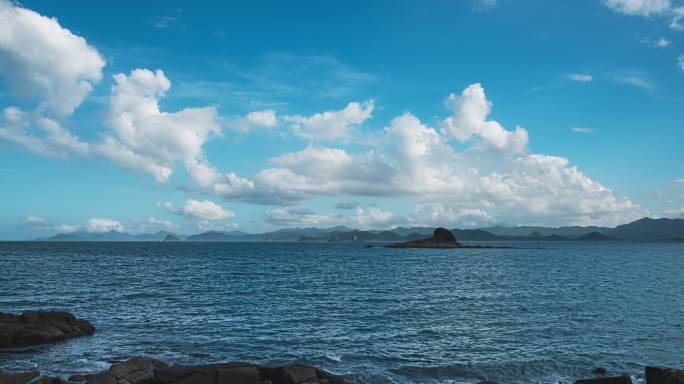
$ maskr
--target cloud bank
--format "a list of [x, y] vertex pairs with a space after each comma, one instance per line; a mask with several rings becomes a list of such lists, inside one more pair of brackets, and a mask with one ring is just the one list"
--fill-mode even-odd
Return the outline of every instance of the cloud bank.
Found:
[[[11, 140], [41, 155], [100, 157], [127, 169], [149, 176], [158, 183], [169, 183], [179, 167], [189, 176], [182, 190], [227, 201], [274, 205], [263, 217], [266, 222], [279, 225], [353, 223], [361, 227], [424, 222], [490, 223], [503, 219], [529, 223], [574, 224], [614, 224], [638, 217], [644, 212], [627, 198], [617, 198], [612, 191], [578, 170], [567, 158], [531, 152], [528, 131], [521, 126], [508, 129], [491, 117], [494, 105], [479, 82], [446, 96], [444, 116], [432, 126], [408, 111], [376, 125], [376, 129], [359, 129], [370, 124], [376, 106], [374, 100], [341, 104], [339, 108], [311, 114], [278, 115], [271, 109], [254, 110], [236, 119], [221, 118], [215, 105], [164, 111], [159, 101], [172, 90], [172, 83], [161, 69], [152, 70], [141, 68], [114, 75], [104, 130], [95, 141], [86, 142], [65, 128], [63, 124], [101, 79], [105, 62], [96, 49], [52, 19], [0, 0], [0, 68], [16, 97], [35, 99], [35, 108], [28, 111], [12, 105], [4, 109], [0, 123], [0, 138]], [[233, 170], [221, 171], [208, 159], [203, 146], [212, 139], [228, 133], [231, 128], [246, 133], [259, 129], [279, 129], [303, 143], [299, 148], [269, 158], [270, 166], [249, 175], [240, 175]], [[381, 198], [401, 198], [414, 209], [403, 217], [374, 207], [357, 207], [350, 213], [315, 213], [302, 205], [316, 197], [369, 196]], [[206, 222], [232, 218], [234, 213], [209, 200], [188, 199], [181, 209], [165, 203], [161, 208]], [[619, 12], [638, 15], [661, 15], [672, 9], [670, 1], [608, 0], [604, 3]], [[90, 219], [85, 228], [91, 231], [123, 230], [122, 223], [108, 219]], [[359, 75], [339, 67], [337, 75], [355, 80]], [[591, 75], [573, 74], [572, 81], [592, 81]], [[346, 145], [351, 138], [362, 145]], [[647, 86], [629, 78], [634, 85]]]

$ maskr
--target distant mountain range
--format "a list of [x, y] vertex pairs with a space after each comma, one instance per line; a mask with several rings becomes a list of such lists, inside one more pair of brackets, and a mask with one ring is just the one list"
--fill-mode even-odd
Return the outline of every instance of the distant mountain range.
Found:
[[[166, 231], [160, 231], [153, 234], [133, 234], [113, 231], [102, 233], [78, 232], [57, 235], [41, 240], [52, 241], [161, 241], [178, 240], [198, 242], [257, 242], [302, 241], [314, 242], [331, 241], [391, 242], [417, 240], [431, 235], [435, 227], [399, 227], [389, 230], [360, 230], [342, 226], [328, 228], [288, 228], [260, 234], [252, 234], [241, 231], [209, 231], [187, 236]], [[639, 220], [612, 228], [591, 226], [583, 227], [577, 226], [559, 227], [521, 226], [515, 227], [499, 226], [477, 229], [452, 229], [451, 231], [459, 241], [613, 241], [621, 240], [638, 241], [684, 241], [684, 219], [658, 219], [644, 218]]]

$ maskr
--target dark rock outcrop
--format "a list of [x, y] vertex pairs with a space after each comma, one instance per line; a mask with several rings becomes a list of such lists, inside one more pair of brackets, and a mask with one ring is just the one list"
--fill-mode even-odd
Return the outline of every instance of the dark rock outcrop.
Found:
[[338, 377], [317, 368], [303, 365], [293, 365], [272, 367], [241, 363], [226, 363], [201, 366], [174, 366], [156, 370], [156, 384], [279, 384], [300, 384], [304, 383], [315, 384], [344, 384], [344, 380]]
[[575, 381], [575, 384], [632, 384], [631, 378], [627, 375], [623, 375], [621, 376], [605, 377], [588, 379], [584, 379]]
[[52, 378], [45, 376], [40, 375], [39, 371], [27, 371], [29, 372], [9, 373], [0, 373], [0, 384], [66, 384], [62, 379], [58, 377]]
[[[72, 375], [69, 379], [69, 383], [96, 384], [306, 384], [346, 384], [343, 379], [330, 373], [314, 367], [303, 365], [266, 366], [244, 363], [227, 363], [193, 366], [172, 366], [162, 361], [146, 357], [132, 357], [122, 362], [114, 364], [107, 370], [98, 373], [81, 375]], [[64, 380], [40, 375], [38, 371], [0, 374], [0, 384], [67, 384]]]
[[397, 243], [393, 243], [385, 246], [391, 248], [461, 248], [464, 246], [457, 241], [453, 234], [449, 230], [440, 227], [434, 230], [432, 238]]
[[40, 377], [40, 373], [37, 371], [27, 371], [29, 372], [9, 373], [0, 374], [0, 384], [22, 384], [30, 382]]
[[27, 312], [19, 315], [6, 313], [0, 313], [0, 348], [20, 347], [57, 342], [76, 337], [92, 335], [96, 329], [86, 320], [75, 318], [72, 314], [65, 312], [40, 312]]
[[669, 368], [649, 366], [645, 368], [645, 380], [646, 384], [684, 384], [684, 370], [678, 370]]
[[168, 368], [168, 364], [162, 361], [146, 357], [131, 357], [125, 361], [111, 366], [108, 370], [94, 374], [84, 375], [84, 380], [86, 384], [142, 384], [153, 383], [155, 380], [155, 371], [158, 369]]

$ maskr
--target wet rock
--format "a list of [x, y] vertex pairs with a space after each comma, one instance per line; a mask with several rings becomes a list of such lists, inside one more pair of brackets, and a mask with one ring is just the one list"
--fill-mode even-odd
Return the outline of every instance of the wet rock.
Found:
[[29, 372], [9, 373], [0, 373], [0, 384], [65, 384], [64, 380], [58, 377], [52, 378], [45, 376], [41, 376], [38, 371], [27, 371]]
[[62, 341], [70, 338], [91, 335], [96, 330], [88, 321], [75, 318], [72, 314], [65, 312], [41, 312], [27, 312], [19, 315], [6, 313], [0, 313], [0, 348], [18, 347], [50, 343]]
[[246, 364], [234, 363], [226, 363], [224, 364], [217, 364], [197, 366], [174, 366], [165, 368], [157, 369], [155, 375], [158, 384], [227, 384], [231, 383], [242, 384], [259, 384], [260, 373], [256, 366]]
[[108, 370], [94, 374], [84, 375], [84, 379], [87, 384], [140, 384], [153, 383], [155, 380], [155, 370], [168, 367], [167, 363], [147, 357], [132, 357], [121, 363], [112, 365]]
[[312, 367], [301, 365], [296, 365], [273, 367], [239, 363], [225, 363], [199, 366], [173, 366], [166, 368], [156, 369], [155, 376], [157, 384], [301, 384], [305, 383], [316, 384], [344, 384], [344, 380], [325, 371]]
[[662, 367], [647, 366], [645, 369], [645, 380], [646, 384], [684, 384], [684, 370], [679, 370], [670, 368]]
[[605, 368], [601, 367], [596, 367], [592, 372], [597, 375], [605, 375], [607, 374], [607, 370]]
[[575, 381], [575, 384], [632, 384], [631, 378], [627, 375], [623, 375], [621, 376], [606, 377], [587, 379], [579, 380]]
[[69, 382], [81, 382], [85, 381], [85, 377], [81, 374], [73, 374], [75, 375], [71, 375], [68, 379]]
[[29, 372], [9, 373], [4, 373], [0, 374], [0, 384], [24, 384], [36, 379], [40, 377], [40, 373], [37, 371], [27, 371]]

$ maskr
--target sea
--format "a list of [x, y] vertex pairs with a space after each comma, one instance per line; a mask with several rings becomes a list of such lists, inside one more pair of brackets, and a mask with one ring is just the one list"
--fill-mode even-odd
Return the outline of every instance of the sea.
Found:
[[590, 242], [514, 242], [511, 249], [393, 249], [353, 242], [306, 243], [66, 242], [0, 242], [0, 311], [64, 310], [91, 321], [98, 331], [93, 335], [50, 345], [0, 351], [0, 371], [36, 370], [66, 377], [73, 373], [99, 371], [130, 356], [145, 355], [181, 365], [234, 361], [274, 364], [303, 363], [318, 366], [357, 383], [476, 383], [486, 379], [502, 383], [566, 383], [593, 376], [592, 369], [601, 366], [613, 374], [630, 374], [635, 382], [642, 382], [644, 365], [660, 365], [684, 368], [684, 243]]

